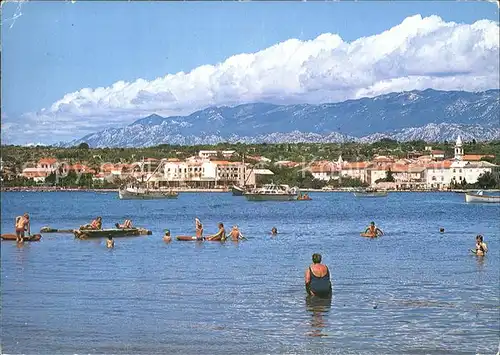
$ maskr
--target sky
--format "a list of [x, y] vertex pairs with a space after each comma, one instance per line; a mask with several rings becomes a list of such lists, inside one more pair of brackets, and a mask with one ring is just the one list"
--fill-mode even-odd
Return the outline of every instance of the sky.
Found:
[[268, 102], [281, 104], [335, 102], [386, 93], [426, 88], [475, 91], [499, 87], [499, 13], [497, 4], [488, 2], [423, 1], [375, 2], [160, 2], [40, 2], [2, 3], [2, 144], [54, 143], [74, 139], [110, 127], [120, 127], [153, 113], [164, 115], [188, 114], [205, 107], [256, 102]]

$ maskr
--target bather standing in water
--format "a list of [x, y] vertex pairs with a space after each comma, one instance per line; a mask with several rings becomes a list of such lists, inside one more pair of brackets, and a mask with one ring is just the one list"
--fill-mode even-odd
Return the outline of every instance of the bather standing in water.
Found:
[[106, 247], [109, 248], [114, 248], [114, 241], [111, 235], [109, 236], [108, 237], [108, 238], [106, 242]]
[[241, 233], [237, 225], [234, 225], [230, 233], [231, 240], [233, 241], [237, 241], [245, 239], [243, 235]]
[[163, 241], [168, 242], [166, 243], [170, 243], [172, 239], [171, 237], [170, 230], [166, 229], [165, 232], [164, 236], [163, 237]]
[[486, 244], [483, 240], [483, 236], [481, 235], [477, 235], [476, 238], [476, 243], [475, 254], [478, 256], [484, 256], [488, 251], [487, 245]]
[[28, 212], [23, 214], [25, 215], [16, 217], [15, 224], [16, 238], [16, 242], [19, 243], [24, 243], [25, 231], [28, 231], [28, 235], [30, 235], [30, 221]]
[[195, 218], [196, 227], [195, 232], [195, 239], [199, 241], [202, 241], [203, 239], [203, 226], [201, 222], [198, 218]]
[[332, 289], [329, 270], [327, 266], [321, 263], [322, 258], [320, 254], [316, 253], [312, 255], [312, 259], [313, 263], [309, 266], [305, 273], [305, 284], [306, 290], [309, 295], [316, 296], [323, 298], [331, 297]]
[[271, 235], [275, 236], [276, 235], [278, 234], [277, 228], [275, 227], [273, 227], [271, 231]]

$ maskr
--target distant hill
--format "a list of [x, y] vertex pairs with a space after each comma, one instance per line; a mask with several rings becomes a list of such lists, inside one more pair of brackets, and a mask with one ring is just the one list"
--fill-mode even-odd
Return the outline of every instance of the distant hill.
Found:
[[428, 90], [386, 94], [372, 98], [365, 98], [337, 103], [319, 104], [276, 105], [264, 103], [245, 104], [233, 107], [212, 107], [195, 112], [187, 116], [162, 117], [155, 114], [142, 118], [127, 126], [103, 130], [64, 144], [66, 146], [71, 146], [86, 142], [92, 147], [142, 147], [163, 144], [179, 144], [183, 145], [204, 144], [213, 144], [226, 141], [251, 143], [312, 142], [374, 141], [386, 137], [403, 141], [419, 139], [430, 141], [454, 140], [458, 134], [465, 139], [475, 139], [479, 141], [500, 139], [500, 111], [499, 102], [500, 90], [496, 89], [477, 93], [458, 91], [440, 91], [429, 89]]

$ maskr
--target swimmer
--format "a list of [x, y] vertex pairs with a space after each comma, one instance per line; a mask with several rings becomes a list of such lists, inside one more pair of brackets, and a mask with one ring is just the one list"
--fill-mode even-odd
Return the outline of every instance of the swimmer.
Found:
[[383, 235], [384, 234], [382, 230], [378, 228], [375, 224], [376, 223], [372, 221], [370, 224], [370, 226], [366, 228], [364, 234], [368, 234], [374, 237]]
[[226, 239], [226, 234], [223, 223], [222, 222], [218, 224], [219, 231], [214, 235], [212, 235], [206, 238], [208, 240], [216, 240], [225, 241]]
[[171, 242], [172, 238], [171, 237], [170, 232], [167, 228], [165, 231], [165, 233], [163, 237], [163, 241], [167, 242], [167, 243]]
[[278, 231], [276, 227], [273, 227], [271, 231], [271, 235], [277, 235], [278, 233]]
[[108, 236], [108, 238], [106, 242], [106, 247], [109, 248], [114, 248], [114, 241], [112, 237], [113, 236]]
[[478, 256], [484, 256], [488, 251], [487, 245], [486, 244], [483, 240], [483, 236], [481, 235], [477, 235], [476, 238], [476, 248], [472, 251]]

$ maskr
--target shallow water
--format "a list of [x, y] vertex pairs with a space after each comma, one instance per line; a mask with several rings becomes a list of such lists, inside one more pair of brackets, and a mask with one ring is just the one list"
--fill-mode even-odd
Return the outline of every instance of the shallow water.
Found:
[[[177, 200], [120, 201], [115, 193], [99, 194], [90, 192], [2, 193], [2, 233], [12, 233], [15, 216], [30, 211], [34, 232], [46, 225], [66, 230], [88, 223], [97, 215], [102, 215], [105, 228], [128, 217], [136, 224], [154, 230], [151, 236], [115, 239], [115, 249], [107, 250], [103, 240], [77, 241], [72, 235], [44, 234], [41, 242], [18, 246], [13, 242], [2, 241], [2, 351], [8, 353], [67, 354], [81, 353], [148, 354], [158, 353], [179, 354], [403, 354], [493, 354], [498, 350], [500, 339], [500, 278], [499, 246], [500, 205], [465, 204], [463, 195], [452, 193], [392, 193], [387, 198], [361, 199], [347, 193], [311, 193], [312, 201], [290, 202], [251, 202], [223, 193], [181, 194]], [[331, 270], [334, 292], [332, 303], [306, 298], [302, 277], [313, 252], [320, 252]], [[238, 243], [162, 242], [162, 230], [169, 227], [173, 236], [194, 234], [194, 220], [196, 216], [202, 220], [206, 234], [216, 233], [218, 221], [223, 221], [227, 229], [237, 223], [249, 241]], [[483, 234], [490, 250], [486, 258], [477, 258], [467, 250], [475, 247], [474, 235]], [[373, 219], [387, 234], [375, 240], [359, 237], [359, 233]], [[281, 233], [274, 239], [268, 233], [274, 225]], [[440, 226], [447, 231], [443, 234], [438, 233]]]

